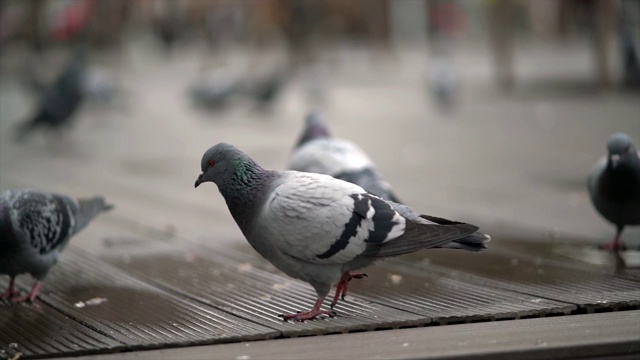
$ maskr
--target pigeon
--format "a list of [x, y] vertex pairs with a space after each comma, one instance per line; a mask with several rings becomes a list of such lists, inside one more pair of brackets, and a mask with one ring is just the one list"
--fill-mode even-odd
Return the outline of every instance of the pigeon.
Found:
[[640, 225], [640, 153], [636, 149], [630, 137], [623, 133], [615, 133], [610, 136], [607, 145], [608, 155], [596, 163], [591, 170], [588, 177], [588, 189], [591, 200], [595, 208], [603, 217], [616, 226], [616, 233], [613, 241], [604, 247], [613, 250], [620, 250], [624, 248], [620, 238], [625, 225]]
[[[299, 171], [325, 174], [360, 186], [366, 191], [396, 203], [402, 203], [393, 192], [390, 186], [381, 176], [372, 160], [367, 156], [365, 152], [352, 142], [331, 137], [327, 124], [321, 114], [316, 111], [310, 113], [306, 119], [306, 127], [290, 158], [289, 169]], [[443, 248], [464, 249], [470, 251], [482, 251], [487, 246], [474, 235], [468, 238], [461, 238], [441, 246]], [[431, 217], [430, 221], [438, 222], [438, 218]]]
[[[0, 294], [0, 300], [10, 300], [14, 303], [19, 303], [27, 301], [34, 301], [50, 268], [56, 263], [60, 255], [72, 236], [84, 228], [94, 217], [103, 212], [110, 210], [113, 206], [106, 203], [103, 197], [96, 197], [80, 199], [75, 199], [65, 195], [31, 190], [8, 190], [0, 193], [0, 274], [6, 274], [10, 276], [10, 281], [7, 290]], [[30, 273], [36, 280], [30, 292], [22, 297], [14, 288], [15, 277], [23, 273]]]
[[221, 77], [199, 82], [190, 87], [188, 94], [194, 104], [201, 107], [214, 110], [223, 108], [229, 103], [233, 96], [239, 93], [241, 86], [239, 81], [234, 78], [228, 78]]
[[252, 97], [256, 105], [256, 110], [267, 110], [275, 101], [285, 87], [289, 77], [287, 68], [281, 68], [261, 77], [255, 79], [246, 85], [246, 91], [249, 96]]
[[334, 283], [338, 285], [330, 307], [334, 308], [340, 297], [344, 300], [350, 279], [366, 276], [355, 271], [371, 264], [380, 259], [410, 253], [423, 249], [440, 247], [458, 239], [475, 235], [477, 242], [484, 244], [490, 240], [489, 236], [477, 232], [478, 226], [419, 214], [407, 206], [388, 201], [366, 191], [360, 186], [322, 174], [293, 171], [273, 171], [264, 169], [246, 154], [229, 144], [221, 143], [208, 149], [202, 157], [200, 174], [195, 182], [195, 188], [205, 182], [214, 182], [225, 200], [231, 214], [250, 245], [260, 254], [286, 275], [309, 283], [316, 290], [317, 299], [311, 311], [282, 315], [284, 320], [310, 320], [322, 315], [334, 316], [332, 310], [320, 310]]
[[431, 70], [430, 79], [430, 86], [438, 105], [443, 109], [448, 109], [452, 108], [456, 101], [459, 84], [458, 77], [456, 70], [451, 61], [445, 59], [441, 59], [436, 61]]
[[289, 159], [288, 169], [292, 170], [330, 175], [336, 178], [353, 183], [360, 186], [367, 191], [388, 200], [395, 202], [400, 202], [397, 196], [393, 193], [389, 184], [384, 180], [373, 162], [362, 149], [352, 142], [332, 137], [322, 114], [316, 111], [311, 111], [306, 118], [306, 126]]
[[64, 126], [68, 126], [71, 118], [82, 102], [84, 98], [84, 90], [85, 54], [81, 52], [72, 59], [51, 88], [45, 91], [41, 97], [39, 107], [36, 113], [33, 117], [22, 123], [18, 124], [16, 130], [15, 139], [20, 142], [26, 140], [28, 136], [32, 134], [35, 129], [44, 126], [61, 131]]

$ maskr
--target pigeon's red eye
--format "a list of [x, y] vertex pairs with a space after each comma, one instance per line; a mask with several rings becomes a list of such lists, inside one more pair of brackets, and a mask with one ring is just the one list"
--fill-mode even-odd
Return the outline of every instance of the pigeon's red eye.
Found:
[[215, 163], [213, 160], [209, 160], [208, 162], [208, 166], [211, 168], [214, 167]]

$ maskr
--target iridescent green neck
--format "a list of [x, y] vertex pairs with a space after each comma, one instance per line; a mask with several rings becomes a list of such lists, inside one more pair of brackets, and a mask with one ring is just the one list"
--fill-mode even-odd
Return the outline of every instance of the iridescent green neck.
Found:
[[229, 176], [220, 190], [233, 217], [243, 232], [248, 229], [255, 218], [263, 202], [266, 187], [270, 182], [273, 176], [271, 172], [265, 170], [258, 165], [249, 158], [240, 158], [233, 160], [231, 167]]

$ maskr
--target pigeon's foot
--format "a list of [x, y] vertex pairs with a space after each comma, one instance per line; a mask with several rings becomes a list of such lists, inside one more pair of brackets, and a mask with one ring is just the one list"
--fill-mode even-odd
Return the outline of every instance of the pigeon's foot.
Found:
[[617, 229], [615, 236], [611, 242], [607, 244], [601, 245], [599, 247], [600, 249], [617, 252], [622, 251], [626, 249], [624, 245], [620, 239], [623, 228], [622, 226], [618, 226]]
[[41, 285], [41, 281], [37, 281], [33, 286], [31, 290], [28, 294], [21, 296], [12, 297], [11, 300], [13, 304], [19, 304], [25, 302], [32, 302], [36, 299], [40, 292]]
[[368, 276], [364, 273], [353, 273], [347, 271], [347, 272], [343, 273], [337, 285], [336, 292], [331, 304], [332, 309], [337, 303], [339, 299], [345, 300], [348, 289], [349, 282], [353, 279], [361, 279]]
[[321, 315], [327, 315], [331, 317], [335, 316], [335, 312], [332, 310], [317, 310], [313, 309], [313, 310], [305, 312], [300, 312], [293, 314], [284, 315], [280, 315], [285, 321], [290, 320], [298, 321], [311, 320]]
[[0, 300], [4, 300], [11, 299], [20, 295], [19, 291], [15, 290], [14, 285], [15, 278], [11, 277], [9, 284], [6, 290], [2, 293], [0, 293]]
[[609, 243], [600, 245], [599, 248], [603, 250], [613, 251], [617, 252], [618, 251], [622, 251], [626, 250], [626, 246], [621, 242], [617, 241], [616, 241]]
[[291, 320], [302, 321], [307, 320], [311, 320], [321, 315], [327, 315], [331, 317], [335, 316], [335, 312], [332, 310], [320, 310], [323, 302], [326, 296], [320, 296], [317, 300], [312, 310], [305, 312], [298, 312], [294, 314], [283, 315], [279, 315], [284, 321]]
[[20, 292], [12, 288], [8, 288], [2, 293], [0, 293], [0, 300], [5, 300], [14, 298], [19, 296], [20, 294]]

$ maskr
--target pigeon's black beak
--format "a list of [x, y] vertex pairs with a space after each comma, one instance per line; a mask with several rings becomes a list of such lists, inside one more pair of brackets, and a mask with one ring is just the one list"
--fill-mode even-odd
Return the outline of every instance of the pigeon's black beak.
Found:
[[201, 173], [198, 177], [195, 182], [195, 188], [196, 188], [203, 182], [202, 178], [203, 180], [204, 173]]

